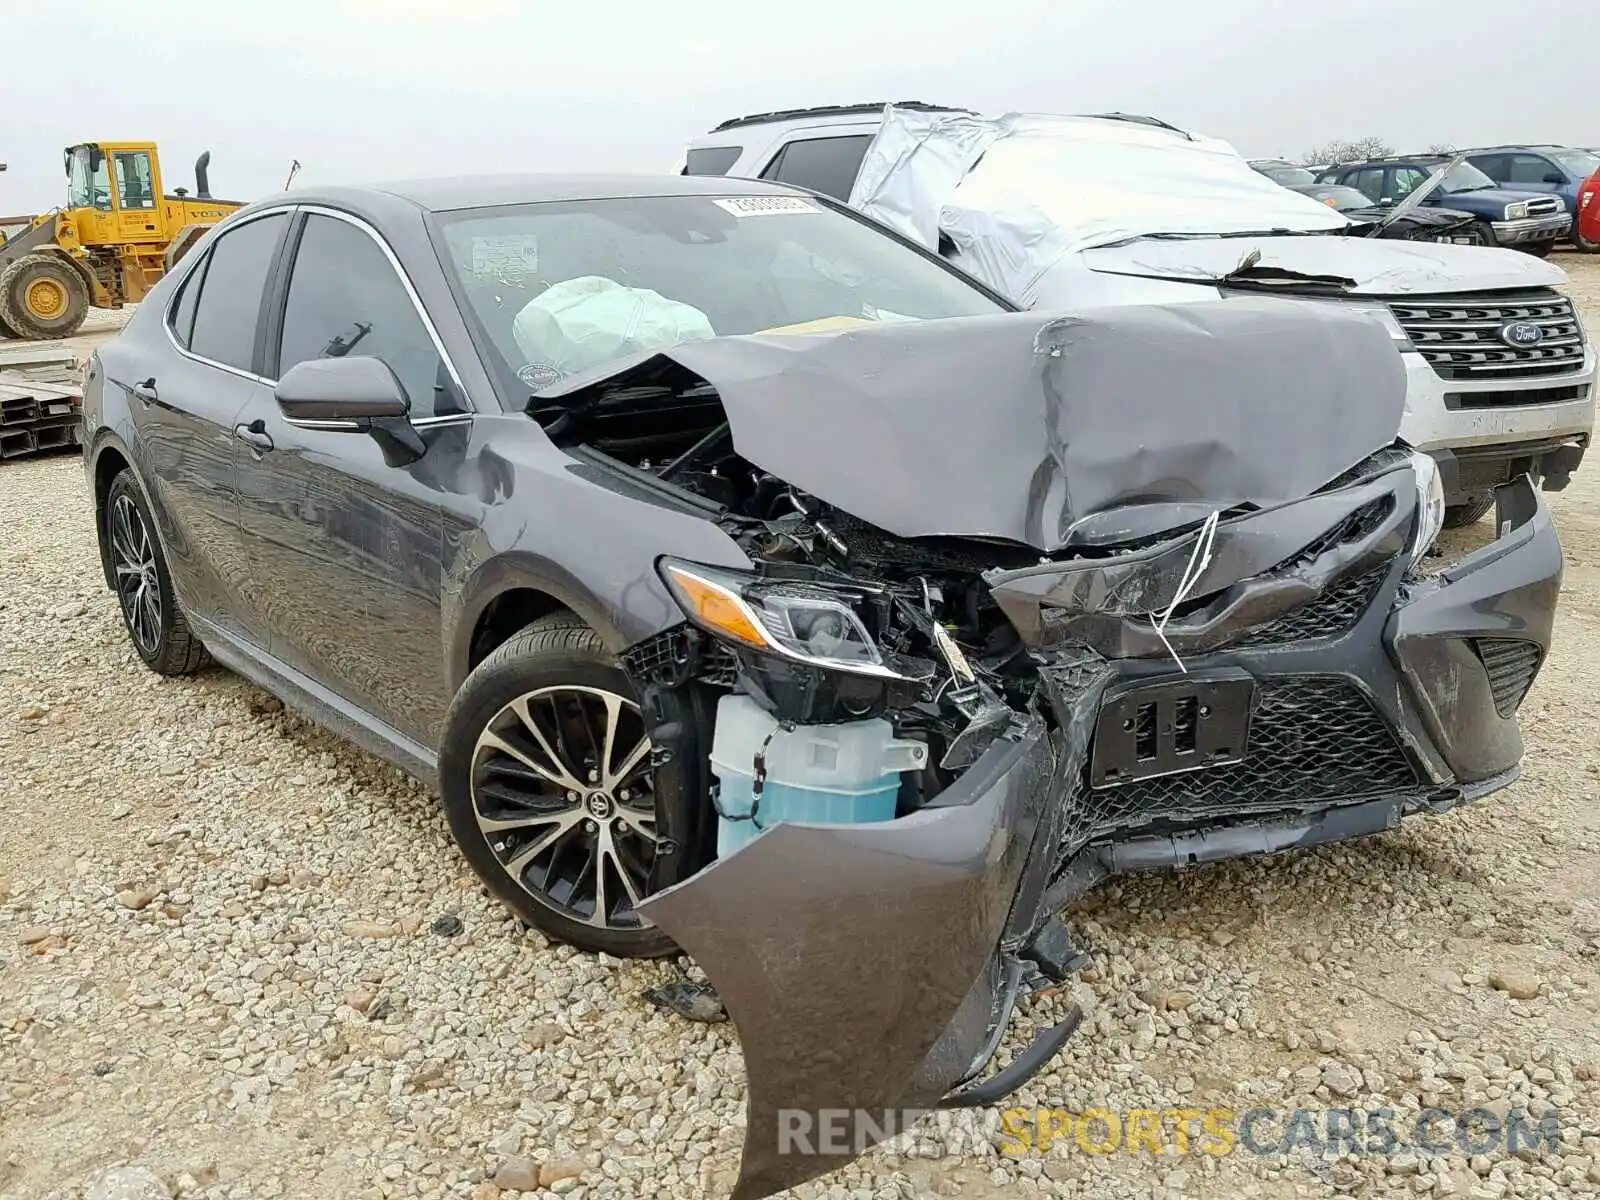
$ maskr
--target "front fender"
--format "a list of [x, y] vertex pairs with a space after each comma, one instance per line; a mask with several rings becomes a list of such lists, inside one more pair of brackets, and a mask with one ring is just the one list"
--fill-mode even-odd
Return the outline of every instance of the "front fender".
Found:
[[[748, 1078], [746, 1143], [734, 1200], [756, 1200], [836, 1168], [929, 1109], [972, 1073], [983, 1052], [997, 993], [996, 953], [1055, 771], [1055, 751], [1039, 717], [1017, 721], [935, 804], [892, 822], [843, 826], [780, 823], [695, 876], [644, 901], [640, 913], [663, 929], [703, 967], [739, 1031]], [[842, 1147], [822, 1133], [844, 1121], [850, 1131]]]

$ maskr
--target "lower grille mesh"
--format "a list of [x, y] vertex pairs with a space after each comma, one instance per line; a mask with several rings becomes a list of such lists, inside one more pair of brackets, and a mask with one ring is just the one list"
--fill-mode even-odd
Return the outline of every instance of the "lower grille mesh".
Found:
[[1419, 785], [1418, 776], [1386, 722], [1360, 690], [1343, 680], [1299, 677], [1264, 682], [1259, 690], [1244, 759], [1238, 764], [1135, 782], [1119, 787], [1080, 793], [1087, 820], [1069, 835], [1077, 839], [1157, 821], [1185, 823], [1236, 814], [1319, 807], [1411, 790]]
[[1516, 712], [1532, 684], [1541, 664], [1542, 650], [1536, 643], [1518, 639], [1477, 639], [1476, 648], [1488, 674], [1492, 696], [1499, 715], [1507, 719]]

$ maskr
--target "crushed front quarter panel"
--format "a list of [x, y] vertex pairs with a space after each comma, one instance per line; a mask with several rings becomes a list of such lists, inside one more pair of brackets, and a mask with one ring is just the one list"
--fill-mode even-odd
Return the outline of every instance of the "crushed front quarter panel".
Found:
[[[780, 823], [692, 878], [645, 900], [639, 912], [667, 932], [706, 971], [738, 1029], [747, 1071], [747, 1122], [744, 1153], [734, 1200], [756, 1200], [836, 1168], [872, 1145], [871, 1121], [897, 1129], [934, 1105], [970, 1072], [987, 1032], [986, 1013], [1000, 984], [996, 956], [1056, 768], [1055, 752], [1041, 718], [1018, 718], [1009, 734], [995, 743], [933, 805], [895, 821], [843, 826]], [[827, 1154], [818, 1133], [831, 1120], [846, 1120], [848, 1149]]]

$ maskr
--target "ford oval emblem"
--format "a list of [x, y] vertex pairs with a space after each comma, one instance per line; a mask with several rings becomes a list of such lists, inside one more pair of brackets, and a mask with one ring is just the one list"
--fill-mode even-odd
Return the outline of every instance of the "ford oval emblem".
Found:
[[1506, 324], [1499, 329], [1498, 336], [1506, 345], [1516, 348], [1529, 348], [1541, 342], [1544, 336], [1544, 327], [1532, 322], [1520, 321]]

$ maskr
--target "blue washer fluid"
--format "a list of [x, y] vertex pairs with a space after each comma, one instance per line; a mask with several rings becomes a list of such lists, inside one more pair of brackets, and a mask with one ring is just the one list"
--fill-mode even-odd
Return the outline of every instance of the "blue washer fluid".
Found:
[[[731, 694], [719, 700], [710, 762], [719, 786], [718, 856], [733, 852], [779, 821], [831, 824], [852, 824], [890, 820], [894, 818], [902, 772], [921, 769], [927, 762], [928, 749], [926, 743], [895, 738], [889, 721], [875, 719], [828, 725], [801, 725], [787, 731], [748, 696]], [[755, 802], [756, 756], [764, 754], [766, 775], [758, 806]]]

